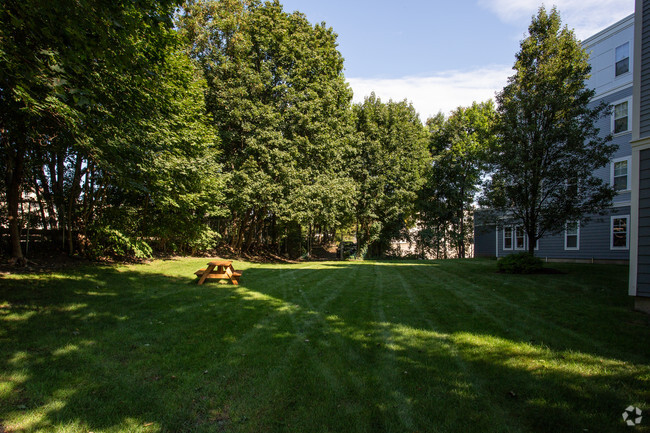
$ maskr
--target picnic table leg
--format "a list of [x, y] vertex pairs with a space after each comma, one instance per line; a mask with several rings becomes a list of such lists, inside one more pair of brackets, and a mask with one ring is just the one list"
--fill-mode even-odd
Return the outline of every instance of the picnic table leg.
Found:
[[226, 272], [228, 275], [233, 285], [238, 285], [238, 280], [234, 275], [234, 268], [231, 263], [231, 265], [226, 269]]
[[235, 268], [232, 267], [232, 265], [230, 265], [227, 270], [228, 272], [228, 276], [230, 277], [230, 281], [236, 286], [240, 285], [239, 284], [239, 277], [236, 277], [235, 274]]
[[202, 285], [207, 278], [210, 273], [214, 270], [215, 266], [216, 265], [208, 265], [208, 266], [205, 271], [201, 277], [198, 282], [198, 285]]

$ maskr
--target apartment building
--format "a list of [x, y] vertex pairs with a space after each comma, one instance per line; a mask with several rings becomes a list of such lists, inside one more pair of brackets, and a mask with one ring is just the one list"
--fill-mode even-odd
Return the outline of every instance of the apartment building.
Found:
[[[610, 117], [600, 119], [597, 125], [602, 135], [612, 134], [614, 143], [618, 145], [618, 149], [609, 164], [596, 171], [595, 175], [609, 183], [618, 191], [612, 205], [604, 215], [594, 215], [587, 221], [565, 221], [562, 233], [544, 236], [535, 244], [535, 254], [543, 259], [554, 260], [597, 262], [625, 262], [629, 260], [631, 239], [630, 234], [632, 178], [631, 174], [632, 158], [631, 140], [634, 121], [633, 87], [635, 15], [631, 15], [582, 41], [582, 45], [588, 53], [592, 71], [587, 86], [594, 89], [596, 93], [592, 102], [598, 104], [603, 101], [614, 108]], [[497, 224], [487, 220], [479, 210], [475, 216], [475, 256], [501, 257], [516, 252], [528, 250], [528, 241], [522, 226], [515, 224]]]

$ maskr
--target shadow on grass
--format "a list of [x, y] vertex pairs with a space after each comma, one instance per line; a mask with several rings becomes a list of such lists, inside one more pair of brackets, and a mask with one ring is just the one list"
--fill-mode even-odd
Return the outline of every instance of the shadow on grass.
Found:
[[471, 431], [599, 431], [627, 431], [620, 414], [630, 404], [643, 405], [650, 401], [648, 354], [648, 325], [628, 308], [604, 275], [585, 275], [524, 277], [495, 275], [492, 262], [401, 262], [336, 263], [291, 265], [272, 265], [246, 269], [240, 287], [210, 283], [196, 287], [196, 279], [114, 268], [86, 268], [53, 278], [32, 277], [4, 281], [0, 293], [0, 399], [8, 403], [0, 407], [0, 425], [11, 431], [12, 425], [31, 431], [93, 431], [119, 428], [123, 431]]

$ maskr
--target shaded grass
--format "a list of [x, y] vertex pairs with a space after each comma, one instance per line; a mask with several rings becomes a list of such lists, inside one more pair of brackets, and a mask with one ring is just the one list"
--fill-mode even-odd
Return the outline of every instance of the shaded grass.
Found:
[[629, 404], [650, 412], [650, 325], [648, 317], [631, 311], [631, 301], [626, 294], [627, 266], [556, 265], [566, 275], [498, 275], [493, 260], [422, 262], [326, 262], [279, 265], [236, 264], [245, 271], [240, 286], [209, 284], [197, 287], [192, 272], [204, 265], [205, 259], [181, 259], [130, 266], [93, 266], [50, 275], [14, 275], [0, 280], [0, 426], [9, 431], [116, 432], [280, 432], [399, 432], [650, 431], [648, 419], [632, 430], [624, 425], [621, 414]]

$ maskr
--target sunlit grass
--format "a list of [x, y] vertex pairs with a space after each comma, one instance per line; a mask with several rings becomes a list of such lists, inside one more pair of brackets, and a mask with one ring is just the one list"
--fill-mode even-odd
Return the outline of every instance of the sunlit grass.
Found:
[[193, 272], [206, 264], [206, 259], [186, 258], [142, 265], [85, 267], [57, 274], [7, 276], [0, 287], [0, 430], [70, 432], [382, 432], [475, 432], [650, 431], [650, 421], [631, 429], [623, 423], [621, 413], [630, 404], [650, 412], [650, 323], [648, 317], [631, 311], [631, 302], [626, 293], [626, 266], [556, 265], [567, 274], [530, 276], [497, 275], [494, 262], [486, 260], [426, 262], [309, 262], [291, 265], [235, 263], [244, 272], [240, 286], [210, 282], [198, 287]]

